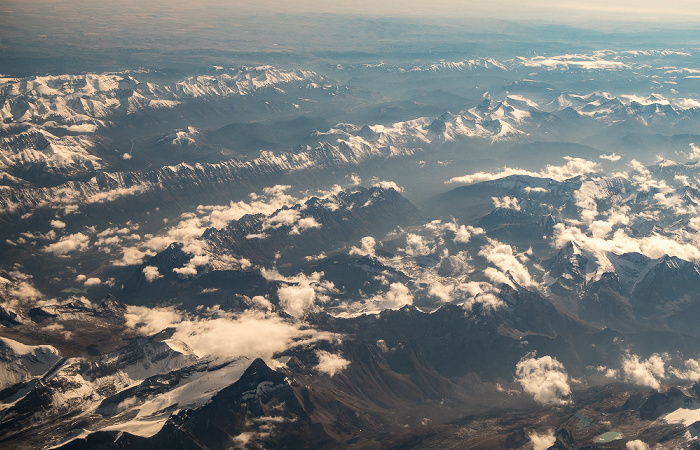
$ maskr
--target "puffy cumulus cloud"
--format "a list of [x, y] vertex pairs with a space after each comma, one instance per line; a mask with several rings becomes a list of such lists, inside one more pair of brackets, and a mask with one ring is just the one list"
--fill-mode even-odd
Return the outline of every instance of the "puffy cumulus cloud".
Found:
[[83, 252], [89, 249], [90, 238], [86, 235], [80, 232], [66, 236], [63, 236], [60, 240], [47, 246], [44, 250], [45, 252], [52, 253], [59, 256], [75, 251]]
[[198, 271], [198, 267], [205, 266], [210, 262], [210, 256], [204, 253], [203, 249], [201, 247], [193, 246], [188, 246], [183, 248], [184, 251], [192, 255], [187, 264], [182, 267], [173, 269], [173, 272], [177, 273], [180, 277], [185, 278], [197, 275]]
[[634, 159], [632, 159], [628, 164], [632, 169], [631, 180], [636, 183], [639, 191], [644, 192], [648, 192], [652, 189], [658, 190], [661, 193], [665, 194], [671, 191], [671, 189], [667, 184], [665, 180], [659, 180], [655, 179], [648, 168], [640, 162]]
[[425, 229], [431, 231], [435, 237], [444, 238], [450, 238], [444, 234], [447, 232], [453, 233], [452, 241], [456, 243], [468, 243], [471, 239], [473, 235], [485, 234], [485, 231], [481, 228], [471, 226], [459, 225], [456, 220], [453, 220], [445, 223], [440, 220], [434, 220], [422, 226]]
[[83, 274], [79, 274], [78, 276], [77, 274], [75, 281], [81, 283], [83, 283], [87, 278], [87, 276]]
[[678, 378], [683, 380], [687, 380], [695, 382], [700, 381], [700, 361], [693, 359], [689, 359], [684, 362], [685, 369], [677, 369], [669, 366], [669, 372]]
[[497, 296], [501, 291], [489, 283], [484, 282], [469, 281], [469, 282], [460, 284], [458, 289], [463, 292], [468, 296], [463, 305], [464, 309], [469, 312], [473, 310], [478, 305], [487, 310], [494, 310], [504, 306], [506, 304]]
[[154, 266], [146, 266], [142, 271], [146, 280], [150, 283], [151, 282], [156, 281], [154, 280], [164, 277], [159, 272], [158, 268]]
[[517, 198], [508, 196], [506, 196], [501, 198], [497, 197], [491, 197], [495, 208], [501, 208], [519, 210], [521, 209]]
[[263, 232], [270, 229], [277, 229], [284, 226], [291, 228], [289, 232], [290, 235], [297, 235], [308, 229], [316, 228], [320, 228], [321, 224], [317, 222], [315, 218], [311, 217], [302, 217], [300, 211], [293, 209], [281, 209], [263, 221], [262, 230]]
[[[139, 244], [123, 249], [123, 257], [113, 264], [118, 265], [134, 265], [141, 264], [145, 258], [163, 250], [173, 242], [182, 244], [184, 250], [196, 256], [203, 256], [205, 252], [203, 244], [199, 239], [207, 228], [223, 229], [230, 221], [237, 220], [248, 214], [258, 214], [270, 215], [301, 200], [287, 193], [291, 186], [277, 185], [264, 188], [261, 194], [250, 193], [250, 201], [231, 202], [227, 205], [199, 205], [195, 211], [181, 214], [176, 223], [166, 228], [164, 232], [157, 235], [145, 235]], [[191, 274], [196, 265], [180, 268], [183, 275]], [[302, 228], [317, 226], [313, 223], [307, 221], [302, 224]], [[243, 263], [236, 259], [235, 263]], [[111, 233], [115, 235], [120, 233]]]
[[413, 298], [408, 287], [401, 283], [395, 282], [397, 283], [391, 283], [389, 291], [385, 295], [383, 299], [390, 308], [395, 308], [400, 307], [405, 305], [409, 305], [413, 304]]
[[389, 283], [389, 290], [385, 292], [377, 294], [365, 299], [364, 303], [354, 301], [339, 305], [339, 309], [345, 311], [336, 314], [340, 317], [351, 317], [363, 314], [371, 314], [380, 312], [389, 309], [397, 309], [407, 305], [413, 305], [413, 297], [409, 288], [401, 283]]
[[151, 308], [143, 306], [133, 306], [129, 305], [125, 314], [126, 326], [134, 330], [143, 335], [151, 335], [159, 332], [167, 328], [175, 326], [184, 320], [185, 315], [181, 312], [172, 307], [162, 307]]
[[618, 378], [619, 376], [619, 371], [615, 369], [609, 368], [605, 366], [601, 365], [594, 368], [597, 372], [601, 373], [604, 376], [608, 378]]
[[376, 242], [374, 238], [370, 236], [366, 236], [361, 239], [361, 244], [360, 248], [352, 246], [349, 252], [352, 256], [354, 254], [360, 255], [364, 255], [375, 256], [375, 250]]
[[316, 371], [332, 376], [344, 370], [350, 365], [350, 361], [347, 360], [338, 355], [333, 354], [322, 350], [318, 350], [315, 352], [319, 361], [315, 368]]
[[614, 162], [617, 161], [619, 161], [622, 157], [622, 156], [615, 153], [613, 153], [609, 155], [603, 154], [600, 155], [599, 158]]
[[664, 357], [658, 354], [654, 354], [646, 360], [641, 359], [640, 357], [634, 354], [628, 354], [623, 358], [622, 365], [622, 373], [626, 381], [642, 386], [646, 386], [655, 389], [659, 389], [660, 385], [660, 380], [665, 377], [665, 364]]
[[602, 169], [598, 163], [584, 159], [567, 156], [563, 158], [568, 162], [562, 166], [548, 165], [540, 172], [535, 172], [522, 169], [505, 167], [502, 171], [494, 173], [480, 172], [460, 177], [453, 177], [445, 183], [458, 183], [471, 184], [499, 179], [514, 175], [523, 175], [540, 178], [549, 178], [558, 181], [562, 181], [577, 176], [598, 172]]
[[125, 248], [122, 253], [122, 258], [112, 263], [116, 266], [121, 266], [136, 265], [141, 264], [145, 258], [153, 256], [156, 254], [155, 251], [147, 249], [142, 251], [137, 248], [131, 248]]
[[544, 178], [550, 178], [560, 182], [576, 176], [585, 175], [592, 173], [600, 172], [602, 169], [599, 163], [581, 158], [567, 156], [563, 158], [568, 161], [564, 166], [547, 165], [541, 173]]
[[294, 209], [283, 209], [278, 211], [273, 215], [266, 219], [262, 227], [263, 231], [269, 229], [275, 229], [279, 228], [283, 226], [291, 226], [295, 224], [300, 218], [300, 212]]
[[533, 431], [528, 434], [530, 441], [533, 446], [534, 450], [545, 450], [554, 445], [556, 441], [556, 438], [553, 432], [550, 430], [541, 434]]
[[447, 284], [443, 284], [436, 280], [434, 280], [431, 284], [429, 291], [429, 295], [436, 297], [444, 303], [450, 302], [453, 298], [452, 293], [455, 289], [454, 285]]
[[611, 233], [613, 229], [613, 225], [605, 221], [596, 220], [591, 223], [589, 228], [593, 237], [598, 239], [602, 239], [606, 237]]
[[23, 305], [33, 305], [38, 301], [44, 299], [44, 295], [32, 284], [31, 277], [27, 276], [18, 280], [16, 276], [14, 281], [7, 280], [3, 278], [4, 282], [0, 282], [0, 292], [2, 292], [5, 301], [4, 303], [11, 308], [16, 308]]
[[700, 159], [700, 146], [698, 146], [694, 143], [689, 143], [690, 151], [685, 155], [687, 159], [693, 160], [697, 160]]
[[433, 252], [433, 248], [430, 247], [430, 242], [425, 242], [423, 237], [417, 234], [407, 233], [406, 236], [406, 247], [402, 249], [408, 256], [425, 256], [430, 254]]
[[280, 300], [280, 305], [285, 312], [295, 317], [302, 317], [315, 309], [316, 292], [314, 288], [310, 285], [308, 281], [303, 281], [296, 285], [288, 285], [279, 288], [277, 293]]
[[66, 227], [66, 225], [63, 221], [59, 220], [51, 220], [50, 225], [54, 228], [62, 229]]
[[391, 181], [387, 181], [382, 180], [378, 181], [377, 181], [372, 184], [373, 187], [378, 187], [386, 190], [390, 189], [394, 189], [398, 192], [403, 192], [404, 190], [403, 188], [398, 186], [395, 182]]
[[488, 262], [494, 265], [497, 269], [490, 267], [484, 270], [484, 274], [492, 281], [496, 283], [504, 283], [513, 286], [508, 274], [517, 283], [522, 286], [531, 286], [535, 284], [529, 272], [516, 255], [510, 245], [502, 243], [496, 240], [489, 239], [489, 242], [480, 249], [479, 255], [483, 256]]
[[530, 353], [517, 363], [515, 381], [521, 385], [526, 393], [532, 395], [535, 401], [544, 405], [564, 405], [570, 402], [567, 397], [571, 394], [568, 375], [565, 370], [564, 366], [556, 359], [549, 356], [545, 356], [537, 358], [535, 353]]
[[305, 217], [298, 220], [297, 222], [292, 228], [289, 233], [291, 235], [297, 235], [306, 230], [316, 228], [320, 228], [321, 224], [317, 222], [315, 218], [311, 217]]
[[84, 286], [88, 287], [97, 286], [102, 284], [102, 280], [100, 278], [94, 277], [89, 277], [91, 278], [87, 278], [84, 282]]
[[332, 282], [322, 280], [323, 272], [315, 272], [308, 276], [302, 273], [292, 277], [284, 277], [275, 269], [270, 270], [262, 268], [260, 273], [268, 280], [282, 281], [283, 285], [278, 288], [277, 293], [280, 300], [280, 307], [287, 313], [296, 318], [301, 318], [318, 309], [317, 303], [323, 303], [329, 300], [328, 294], [337, 293], [337, 290]]
[[649, 445], [644, 442], [640, 440], [635, 440], [631, 441], [626, 442], [626, 449], [629, 450], [648, 450], [650, 449]]

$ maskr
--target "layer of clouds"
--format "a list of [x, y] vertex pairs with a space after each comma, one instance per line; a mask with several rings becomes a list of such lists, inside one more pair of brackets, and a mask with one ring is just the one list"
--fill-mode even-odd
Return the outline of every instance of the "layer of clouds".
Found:
[[526, 393], [532, 395], [535, 401], [544, 405], [563, 405], [571, 402], [568, 398], [571, 393], [568, 376], [563, 365], [556, 359], [549, 356], [545, 356], [538, 358], [532, 352], [520, 360], [516, 366], [516, 372], [515, 381], [521, 385]]
[[548, 165], [540, 172], [535, 172], [522, 169], [505, 167], [499, 172], [494, 173], [484, 172], [479, 172], [469, 175], [451, 178], [447, 183], [456, 183], [471, 184], [498, 179], [514, 175], [523, 175], [540, 178], [549, 178], [558, 181], [562, 181], [577, 176], [598, 172], [602, 169], [598, 163], [584, 159], [567, 156], [564, 158], [568, 162], [562, 166]]
[[[199, 356], [221, 357], [232, 358], [244, 356], [252, 359], [258, 357], [270, 362], [275, 354], [296, 346], [308, 346], [320, 341], [339, 342], [340, 335], [311, 329], [303, 323], [286, 320], [277, 315], [260, 310], [250, 310], [238, 315], [228, 313], [213, 309], [208, 317], [193, 317], [171, 308], [153, 308], [129, 306], [126, 314], [127, 326], [144, 335], [151, 335], [169, 327], [176, 328], [172, 338], [184, 342]], [[342, 361], [335, 361], [336, 371], [344, 369]], [[332, 362], [323, 368], [331, 369]]]

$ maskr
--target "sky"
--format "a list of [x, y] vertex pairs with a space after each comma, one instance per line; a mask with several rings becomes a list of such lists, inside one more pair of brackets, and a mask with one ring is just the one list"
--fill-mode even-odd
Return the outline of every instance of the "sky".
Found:
[[594, 24], [601, 21], [639, 22], [637, 21], [700, 23], [700, 3], [696, 0], [671, 0], [664, 2], [656, 0], [451, 0], [352, 0], [203, 0], [196, 2], [186, 0], [0, 0], [0, 10], [49, 6], [88, 7], [107, 7], [116, 11], [122, 7], [137, 6], [152, 13], [158, 11], [169, 13], [179, 10], [201, 13], [205, 9], [235, 11], [239, 16], [255, 15], [324, 13], [347, 14], [382, 17], [442, 17], [454, 19], [481, 17], [512, 20], [533, 20], [568, 24], [585, 22]]
[[677, 0], [662, 2], [655, 0], [529, 0], [466, 0], [400, 0], [357, 0], [350, 2], [343, 0], [296, 0], [290, 1], [268, 0], [258, 0], [254, 2], [240, 2], [240, 10], [255, 14], [268, 14], [273, 12], [296, 13], [320, 12], [327, 13], [347, 13], [364, 15], [387, 16], [470, 18], [475, 16], [502, 19], [540, 20], [561, 23], [574, 23], [581, 20], [588, 21], [610, 20], [615, 21], [675, 21], [692, 22], [700, 19], [700, 3], [696, 0]]

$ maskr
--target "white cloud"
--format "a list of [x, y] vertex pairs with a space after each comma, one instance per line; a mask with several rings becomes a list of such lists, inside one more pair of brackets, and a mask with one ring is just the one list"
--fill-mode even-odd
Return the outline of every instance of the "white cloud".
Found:
[[495, 197], [491, 197], [495, 208], [501, 208], [519, 210], [521, 209], [519, 203], [518, 198], [506, 196], [501, 198]]
[[398, 186], [395, 182], [391, 181], [386, 181], [383, 180], [373, 183], [373, 187], [379, 187], [386, 190], [390, 189], [394, 189], [398, 192], [403, 192], [403, 188]]
[[349, 254], [354, 255], [352, 254], [375, 256], [375, 250], [376, 242], [374, 238], [370, 236], [366, 236], [361, 239], [361, 247], [359, 248], [355, 247], [351, 247]]
[[338, 355], [332, 354], [326, 351], [318, 350], [316, 352], [319, 362], [315, 368], [318, 372], [324, 373], [332, 377], [337, 373], [341, 372], [349, 366], [350, 362]]
[[502, 171], [495, 173], [479, 172], [469, 175], [458, 177], [453, 177], [445, 183], [458, 183], [471, 184], [494, 180], [503, 178], [514, 175], [525, 175], [535, 177], [540, 177], [540, 174], [535, 172], [529, 171], [522, 169], [505, 167]]
[[295, 346], [309, 345], [322, 340], [336, 342], [340, 339], [340, 335], [311, 329], [306, 324], [288, 321], [275, 314], [271, 314], [260, 310], [250, 310], [238, 315], [226, 313], [214, 308], [209, 317], [192, 317], [172, 308], [153, 308], [129, 306], [126, 313], [127, 326], [144, 335], [151, 335], [169, 327], [175, 327], [175, 332], [172, 338], [184, 342], [200, 357], [210, 356], [217, 357], [247, 357], [251, 359], [260, 357], [270, 363], [274, 354]]
[[65, 228], [66, 224], [63, 222], [59, 220], [51, 220], [50, 225], [54, 228], [62, 229]]
[[297, 235], [306, 230], [316, 228], [320, 228], [321, 224], [317, 222], [315, 218], [311, 217], [306, 217], [298, 220], [296, 224], [292, 228], [289, 233], [291, 235]]
[[647, 386], [657, 390], [660, 386], [660, 380], [665, 377], [665, 363], [662, 355], [654, 354], [646, 360], [642, 360], [639, 356], [632, 354], [628, 354], [623, 358], [622, 365], [622, 372], [626, 381], [643, 386]]
[[626, 442], [626, 449], [629, 450], [648, 450], [650, 449], [649, 445], [644, 442], [640, 440], [635, 440], [631, 441]]
[[669, 367], [669, 372], [678, 378], [695, 382], [700, 381], [700, 361], [693, 359], [689, 359], [684, 362], [685, 369], [682, 370]]
[[55, 255], [64, 255], [73, 251], [86, 251], [89, 247], [90, 238], [81, 232], [62, 237], [59, 241], [48, 245], [43, 251], [51, 253]]
[[151, 335], [159, 332], [169, 327], [173, 327], [179, 323], [184, 319], [183, 313], [180, 312], [171, 307], [165, 308], [151, 308], [143, 306], [133, 306], [129, 305], [125, 314], [126, 326], [135, 330], [141, 334], [146, 335]]
[[544, 356], [540, 358], [536, 358], [536, 354], [530, 353], [520, 360], [516, 366], [516, 375], [515, 379], [523, 388], [525, 392], [533, 396], [534, 400], [544, 405], [562, 405], [571, 402], [567, 398], [571, 393], [568, 376], [563, 365], [556, 359], [549, 356]]
[[155, 281], [155, 280], [164, 277], [159, 272], [158, 268], [154, 266], [146, 266], [142, 271], [146, 279], [149, 283]]
[[412, 256], [425, 256], [431, 254], [433, 250], [423, 239], [423, 237], [419, 235], [411, 233], [406, 233], [406, 246], [403, 250], [407, 255]]
[[488, 268], [484, 270], [484, 274], [491, 280], [496, 283], [503, 283], [513, 285], [507, 275], [509, 273], [515, 282], [522, 286], [530, 286], [535, 284], [527, 269], [519, 260], [514, 253], [511, 246], [489, 238], [489, 242], [478, 252], [482, 256], [499, 269]]
[[691, 160], [696, 160], [700, 159], [700, 146], [698, 146], [694, 143], [689, 143], [690, 151], [686, 155], [687, 158]]
[[155, 255], [155, 252], [151, 250], [147, 250], [143, 251], [133, 247], [131, 248], [127, 248], [123, 250], [122, 258], [112, 263], [116, 266], [121, 266], [136, 265], [141, 264], [145, 258]]
[[269, 270], [262, 268], [261, 273], [266, 279], [270, 280], [283, 281], [285, 284], [279, 287], [277, 293], [280, 300], [280, 306], [287, 313], [296, 318], [301, 318], [318, 309], [317, 303], [322, 303], [328, 301], [328, 293], [338, 292], [332, 282], [322, 280], [323, 272], [315, 272], [308, 276], [302, 273], [292, 277], [284, 277], [275, 270]]
[[315, 309], [315, 305], [316, 293], [313, 287], [307, 282], [302, 282], [298, 285], [289, 285], [280, 287], [277, 293], [280, 300], [280, 305], [285, 312], [295, 317], [302, 317]]
[[465, 292], [468, 297], [463, 306], [466, 311], [472, 311], [475, 305], [479, 305], [488, 310], [494, 310], [504, 306], [504, 302], [497, 295], [501, 292], [489, 283], [483, 282], [470, 281], [459, 285], [459, 290]]
[[459, 183], [470, 184], [499, 179], [514, 175], [523, 175], [541, 178], [550, 178], [558, 181], [562, 181], [579, 175], [583, 175], [600, 171], [601, 167], [599, 164], [585, 159], [566, 156], [567, 163], [561, 166], [547, 165], [541, 172], [534, 172], [522, 169], [505, 167], [502, 171], [496, 173], [478, 172], [473, 174], [460, 177], [454, 177], [447, 181], [447, 183]]
[[615, 162], [615, 161], [619, 161], [622, 157], [622, 156], [615, 153], [613, 153], [609, 155], [602, 154], [599, 156], [602, 160], [603, 159]]
[[102, 282], [100, 278], [94, 277], [90, 277], [92, 278], [87, 278], [84, 282], [84, 286], [88, 287], [95, 286], [102, 284]]
[[545, 450], [554, 445], [556, 441], [556, 437], [551, 429], [550, 431], [540, 434], [533, 431], [529, 433], [529, 437], [532, 444], [535, 450]]

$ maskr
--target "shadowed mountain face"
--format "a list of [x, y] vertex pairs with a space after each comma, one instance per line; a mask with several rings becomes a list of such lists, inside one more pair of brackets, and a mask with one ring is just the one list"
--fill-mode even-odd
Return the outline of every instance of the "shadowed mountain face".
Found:
[[[269, 18], [262, 34], [242, 18], [201, 21], [201, 10], [184, 17], [169, 15], [167, 32], [157, 37], [150, 29], [104, 44], [119, 24], [85, 22], [80, 36], [104, 47], [102, 56], [77, 44], [61, 47], [73, 29], [54, 39], [41, 37], [55, 26], [46, 24], [17, 49], [21, 25], [0, 24], [0, 54], [12, 57], [0, 85], [0, 448], [189, 448], [694, 448], [698, 445], [700, 358], [700, 220], [700, 94], [697, 85], [700, 52], [678, 31], [644, 35], [594, 33], [562, 27], [497, 23], [496, 32], [454, 25], [331, 16]], [[33, 66], [65, 67], [70, 61], [39, 63], [44, 48], [73, 57], [71, 70], [33, 73]], [[183, 51], [179, 38], [194, 30], [202, 38]], [[2, 11], [12, 18], [27, 5]]]

